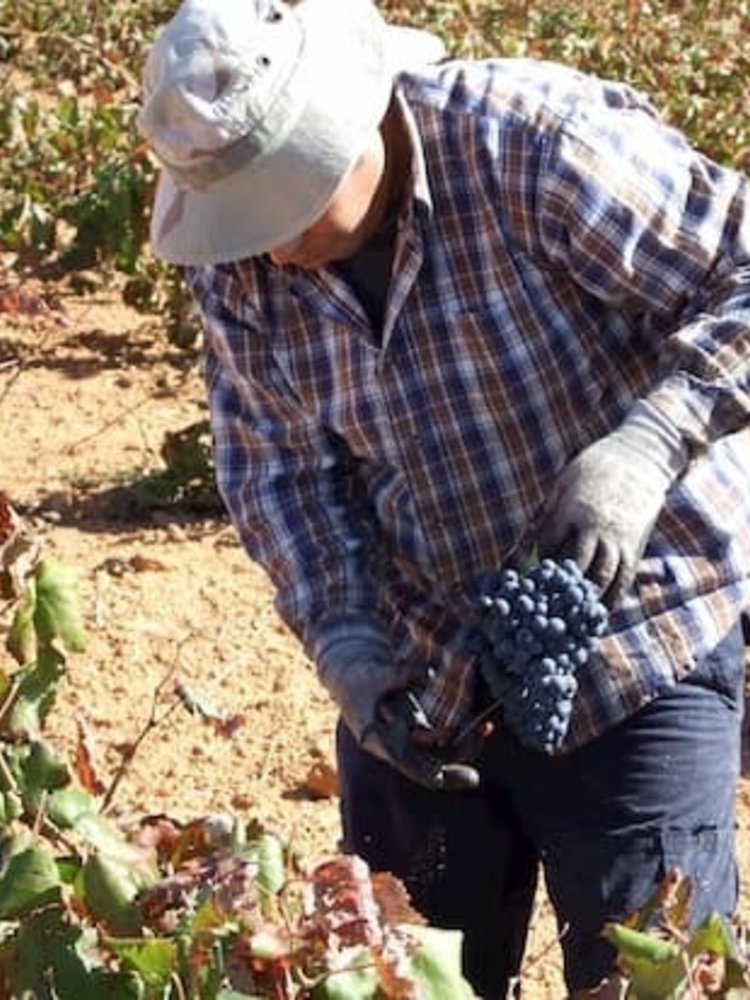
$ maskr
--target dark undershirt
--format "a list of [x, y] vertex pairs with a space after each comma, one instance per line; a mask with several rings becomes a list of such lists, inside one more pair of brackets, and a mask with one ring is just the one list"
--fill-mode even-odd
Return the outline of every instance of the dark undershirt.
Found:
[[384, 223], [376, 234], [353, 256], [346, 260], [338, 262], [335, 267], [336, 271], [348, 284], [359, 300], [376, 334], [381, 334], [389, 285], [398, 218], [394, 215]]

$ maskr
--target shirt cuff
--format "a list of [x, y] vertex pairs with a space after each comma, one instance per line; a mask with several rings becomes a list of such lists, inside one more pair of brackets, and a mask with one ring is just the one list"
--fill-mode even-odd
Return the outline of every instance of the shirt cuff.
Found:
[[386, 624], [379, 616], [362, 613], [351, 613], [320, 619], [310, 626], [305, 637], [306, 651], [316, 664], [321, 672], [325, 672], [332, 664], [338, 664], [343, 660], [370, 659], [387, 660], [392, 657], [392, 647]]

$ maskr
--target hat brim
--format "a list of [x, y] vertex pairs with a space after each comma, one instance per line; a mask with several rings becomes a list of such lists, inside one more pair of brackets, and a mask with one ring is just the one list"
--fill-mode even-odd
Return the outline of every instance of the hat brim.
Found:
[[201, 190], [178, 186], [164, 169], [159, 175], [151, 222], [151, 243], [155, 255], [176, 265], [209, 265], [260, 255], [291, 240], [311, 225], [324, 211], [344, 177], [365, 150], [386, 111], [390, 99], [394, 75], [403, 68], [415, 68], [440, 59], [445, 53], [440, 39], [418, 29], [384, 26], [373, 9], [374, 22], [357, 15], [344, 22], [342, 13], [370, 0], [305, 0], [295, 8], [306, 27], [305, 71], [308, 99], [293, 128], [281, 147]]

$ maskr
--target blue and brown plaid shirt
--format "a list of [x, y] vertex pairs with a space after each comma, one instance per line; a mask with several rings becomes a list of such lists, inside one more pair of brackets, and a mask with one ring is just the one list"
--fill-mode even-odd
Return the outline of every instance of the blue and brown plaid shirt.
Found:
[[750, 566], [750, 446], [745, 432], [750, 416], [750, 198], [746, 177], [704, 159], [660, 119], [648, 100], [625, 85], [598, 81], [568, 69], [524, 59], [448, 64], [399, 78], [395, 91], [414, 145], [408, 196], [400, 217], [383, 327], [374, 331], [356, 297], [334, 268], [311, 273], [255, 259], [187, 272], [205, 320], [206, 369], [219, 485], [246, 549], [266, 570], [276, 589], [278, 610], [314, 656], [323, 636], [342, 619], [362, 633], [387, 634], [400, 661], [435, 666], [424, 702], [437, 724], [455, 725], [470, 715], [474, 684], [461, 626], [476, 577], [533, 547], [535, 523], [560, 471], [575, 454], [619, 424], [634, 400], [645, 396], [678, 426], [691, 446], [692, 462], [670, 493], [640, 567], [633, 592], [614, 613], [600, 653], [582, 678], [567, 747], [590, 740], [685, 674], [734, 624], [747, 601]]

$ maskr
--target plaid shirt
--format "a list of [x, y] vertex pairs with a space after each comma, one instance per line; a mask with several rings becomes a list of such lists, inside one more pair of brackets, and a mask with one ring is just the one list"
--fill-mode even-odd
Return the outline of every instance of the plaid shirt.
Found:
[[277, 591], [277, 609], [314, 655], [332, 622], [387, 636], [400, 662], [434, 666], [424, 703], [438, 724], [457, 725], [471, 713], [474, 674], [461, 625], [475, 578], [533, 546], [535, 523], [559, 473], [577, 452], [619, 425], [635, 398], [647, 398], [683, 432], [695, 458], [670, 492], [639, 569], [633, 592], [611, 615], [611, 630], [581, 680], [567, 747], [577, 746], [624, 718], [686, 673], [733, 626], [746, 602], [750, 561], [750, 447], [745, 429], [750, 413], [750, 198], [745, 177], [706, 160], [662, 122], [646, 98], [624, 85], [596, 80], [562, 67], [523, 59], [447, 64], [398, 79], [396, 93], [414, 145], [408, 197], [401, 214], [383, 329], [373, 330], [351, 290], [333, 268], [312, 273], [255, 259], [187, 272], [205, 321], [206, 369], [219, 485], [247, 550], [266, 570]]

